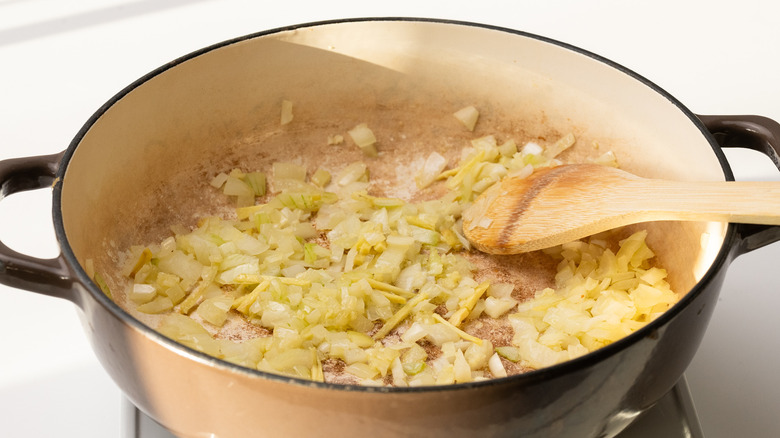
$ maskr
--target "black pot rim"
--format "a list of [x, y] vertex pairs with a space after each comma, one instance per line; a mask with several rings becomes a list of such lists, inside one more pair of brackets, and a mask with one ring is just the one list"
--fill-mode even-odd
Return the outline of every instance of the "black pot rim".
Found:
[[[375, 393], [410, 393], [467, 390], [504, 384], [529, 385], [567, 374], [575, 370], [591, 367], [617, 354], [643, 339], [650, 336], [674, 319], [680, 312], [706, 290], [716, 273], [727, 266], [733, 249], [738, 241], [735, 225], [728, 225], [722, 246], [710, 267], [700, 281], [676, 304], [655, 320], [633, 333], [611, 344], [577, 358], [552, 366], [508, 377], [474, 382], [446, 385], [415, 387], [373, 387], [317, 382], [251, 369], [221, 360], [183, 345], [168, 338], [136, 319], [106, 296], [87, 274], [78, 261], [69, 244], [64, 228], [61, 206], [62, 184], [56, 184], [53, 193], [53, 218], [56, 237], [61, 247], [62, 255], [74, 273], [77, 282], [85, 288], [92, 299], [124, 323], [171, 350], [187, 356], [196, 362], [257, 378], [321, 389]], [[79, 131], [63, 154], [56, 176], [63, 180], [69, 163], [81, 141], [94, 124], [115, 104], [132, 91], [156, 76], [185, 62], [220, 48], [263, 36], [319, 26], [357, 22], [424, 22], [483, 28], [507, 33], [544, 42], [584, 55], [609, 66], [639, 81], [667, 99], [685, 115], [707, 139], [718, 159], [727, 180], [733, 180], [734, 176], [724, 154], [713, 137], [700, 120], [680, 102], [657, 85], [631, 70], [613, 61], [578, 47], [546, 37], [508, 28], [471, 22], [445, 19], [408, 17], [366, 17], [309, 22], [262, 31], [231, 39], [205, 47], [178, 58], [148, 73], [126, 87], [111, 98], [94, 113]]]

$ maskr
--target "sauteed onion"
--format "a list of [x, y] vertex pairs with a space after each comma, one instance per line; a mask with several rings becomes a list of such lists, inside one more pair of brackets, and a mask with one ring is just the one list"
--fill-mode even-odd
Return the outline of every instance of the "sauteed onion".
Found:
[[[651, 321], [678, 299], [665, 280], [666, 271], [651, 264], [653, 253], [645, 242], [645, 232], [638, 232], [612, 248], [600, 235], [548, 251], [548, 255], [559, 260], [554, 288], [541, 289], [532, 300], [520, 302], [513, 294], [514, 285], [496, 280], [475, 280], [475, 268], [465, 256], [471, 249], [462, 234], [460, 214], [473, 198], [506, 175], [530, 174], [535, 168], [560, 164], [556, 156], [575, 142], [573, 134], [545, 147], [531, 142], [519, 149], [512, 139], [499, 144], [493, 136], [477, 138], [464, 150], [459, 165], [445, 171], [447, 161], [435, 153], [428, 157], [415, 180], [421, 188], [440, 180], [449, 191], [439, 199], [421, 202], [373, 196], [367, 166], [357, 161], [332, 174], [324, 169], [307, 169], [292, 163], [275, 163], [269, 175], [251, 169], [227, 171], [212, 178], [211, 185], [236, 201], [235, 217], [203, 217], [196, 228], [172, 227], [173, 235], [159, 243], [131, 248], [123, 274], [129, 279], [126, 294], [140, 312], [166, 314], [158, 331], [186, 346], [246, 367], [312, 380], [369, 385], [413, 386], [457, 383], [499, 377], [557, 364], [609, 344]], [[510, 343], [477, 337], [470, 323], [491, 320], [512, 330]], [[375, 154], [373, 133], [363, 124], [349, 133], [369, 156]], [[599, 159], [614, 165], [613, 154]]]

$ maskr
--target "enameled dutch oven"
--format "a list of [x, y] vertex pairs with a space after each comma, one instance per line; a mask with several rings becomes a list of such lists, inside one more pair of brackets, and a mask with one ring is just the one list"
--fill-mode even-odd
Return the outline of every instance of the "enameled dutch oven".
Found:
[[[470, 138], [488, 134], [520, 140], [550, 141], [571, 131], [579, 140], [564, 159], [575, 160], [612, 149], [622, 167], [639, 175], [687, 180], [733, 180], [721, 148], [739, 146], [760, 150], [779, 164], [780, 125], [762, 117], [698, 117], [654, 84], [619, 65], [577, 48], [526, 33], [475, 24], [413, 19], [367, 19], [309, 24], [263, 32], [218, 44], [166, 64], [127, 87], [94, 114], [64, 153], [0, 162], [2, 196], [29, 189], [53, 188], [53, 218], [61, 255], [51, 260], [32, 258], [0, 245], [0, 281], [7, 285], [70, 300], [79, 307], [84, 328], [102, 365], [135, 405], [177, 435], [184, 437], [459, 436], [612, 437], [669, 391], [682, 375], [702, 339], [729, 263], [738, 255], [780, 239], [780, 227], [711, 223], [651, 223], [649, 241], [682, 299], [673, 308], [638, 332], [595, 352], [556, 366], [506, 378], [451, 386], [412, 388], [362, 387], [308, 382], [238, 367], [184, 347], [158, 334], [143, 320], [110, 300], [86, 274], [85, 263], [91, 258], [113, 287], [121, 283], [117, 259], [127, 245], [160, 239], [172, 223], [191, 223], [195, 214], [217, 211], [207, 193], [208, 176], [231, 167], [260, 168], [274, 160], [289, 159], [317, 168], [362, 158], [358, 152], [327, 146], [327, 138], [365, 121], [379, 137], [380, 157], [368, 160], [373, 176], [393, 188], [407, 184], [414, 160], [434, 149], [453, 159]], [[474, 104], [482, 113], [475, 133], [456, 129], [453, 111]], [[279, 125], [279, 106], [283, 98], [295, 102], [294, 124]]]

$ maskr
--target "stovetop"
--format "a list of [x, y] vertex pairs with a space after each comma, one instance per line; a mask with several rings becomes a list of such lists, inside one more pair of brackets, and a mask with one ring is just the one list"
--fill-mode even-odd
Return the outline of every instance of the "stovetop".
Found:
[[[687, 382], [684, 376], [674, 388], [651, 409], [643, 414], [616, 438], [704, 438]], [[179, 438], [173, 434], [138, 409], [125, 398], [122, 405], [122, 433], [121, 438]]]

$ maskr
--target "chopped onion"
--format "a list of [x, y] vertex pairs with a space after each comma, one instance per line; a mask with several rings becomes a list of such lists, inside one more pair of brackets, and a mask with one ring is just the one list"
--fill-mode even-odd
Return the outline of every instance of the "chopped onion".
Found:
[[230, 309], [233, 302], [233, 298], [228, 296], [219, 296], [204, 300], [198, 307], [197, 312], [203, 319], [216, 326], [222, 326], [227, 319], [227, 314]]
[[556, 278], [556, 289], [548, 288], [536, 294], [534, 299], [518, 305], [518, 312], [509, 316], [515, 333], [512, 343], [518, 350], [525, 366], [536, 368], [546, 367], [581, 355], [609, 344], [631, 333], [656, 317], [679, 299], [665, 281], [666, 272], [658, 267], [646, 268], [654, 255], [645, 243], [646, 231], [639, 231], [620, 242], [620, 248], [616, 255], [602, 245], [580, 241], [563, 245], [558, 256], [562, 258]]
[[519, 348], [511, 346], [504, 346], [500, 347], [496, 347], [495, 350], [497, 354], [504, 358], [513, 362], [519, 362], [522, 358], [521, 352], [520, 352]]
[[165, 312], [173, 308], [173, 304], [170, 298], [163, 296], [159, 296], [152, 301], [138, 306], [137, 309], [139, 312], [151, 314], [157, 314]]
[[373, 157], [377, 156], [377, 151], [375, 145], [377, 140], [372, 130], [363, 122], [347, 132], [352, 139], [363, 152], [367, 156]]
[[533, 142], [529, 142], [524, 145], [521, 151], [523, 155], [541, 155], [545, 150], [537, 143]]
[[618, 167], [617, 159], [613, 151], [608, 151], [593, 160], [594, 163], [614, 167]]
[[455, 354], [455, 359], [453, 365], [454, 378], [455, 382], [459, 383], [468, 382], [472, 381], [471, 368], [466, 360], [464, 355], [461, 350], [457, 350]]
[[312, 175], [311, 179], [312, 183], [320, 187], [324, 187], [330, 183], [331, 179], [331, 174], [325, 170], [320, 168]]
[[506, 377], [507, 373], [498, 353], [494, 353], [489, 360], [488, 367], [492, 375], [497, 378]]
[[554, 158], [564, 151], [572, 146], [576, 141], [575, 137], [571, 132], [560, 139], [555, 143], [545, 150], [545, 155], [549, 158]]
[[502, 298], [507, 298], [511, 297], [511, 293], [515, 290], [515, 285], [511, 283], [492, 283], [489, 287], [486, 293], [489, 297]]
[[266, 193], [266, 178], [264, 173], [260, 172], [251, 172], [246, 174], [243, 180], [251, 187], [254, 193], [254, 196], [264, 196]]
[[468, 106], [459, 110], [453, 114], [469, 131], [473, 131], [479, 117], [479, 113], [477, 109], [473, 106]]
[[336, 179], [337, 184], [341, 186], [347, 186], [355, 182], [362, 181], [367, 178], [367, 167], [364, 163], [356, 162], [345, 167], [338, 175]]
[[236, 198], [237, 206], [241, 207], [254, 204], [255, 192], [251, 186], [242, 179], [229, 175], [225, 182], [223, 190], [224, 194], [230, 196], [235, 196]]
[[446, 159], [440, 154], [434, 151], [429, 154], [423, 166], [415, 177], [415, 182], [419, 188], [424, 188], [430, 185], [439, 175], [445, 168], [447, 163]]
[[517, 301], [513, 299], [509, 298], [503, 298], [487, 297], [485, 300], [485, 313], [492, 318], [497, 319], [506, 313], [510, 310], [517, 305]]
[[[274, 162], [267, 181], [265, 173], [234, 169], [211, 178], [210, 184], [226, 195], [237, 198], [235, 218], [203, 218], [193, 230], [180, 225], [171, 227], [175, 234], [153, 245], [132, 247], [122, 271], [130, 285], [124, 290], [139, 312], [166, 314], [160, 326], [161, 333], [195, 349], [247, 367], [317, 381], [328, 380], [323, 361], [341, 361], [345, 372], [363, 385], [414, 386], [465, 382], [508, 375], [501, 358], [518, 363], [521, 368], [540, 368], [587, 353], [627, 335], [666, 310], [678, 299], [665, 280], [666, 272], [650, 263], [654, 254], [645, 241], [646, 233], [639, 232], [622, 241], [616, 254], [610, 251], [603, 237], [563, 245], [546, 253], [560, 260], [554, 286], [537, 292], [534, 298], [519, 303], [512, 296], [515, 284], [475, 280], [475, 268], [459, 252], [471, 246], [463, 236], [461, 214], [477, 195], [506, 176], [528, 176], [539, 166], [558, 165], [557, 155], [575, 142], [572, 134], [547, 147], [528, 142], [520, 151], [512, 139], [501, 142], [492, 134], [472, 139], [455, 168], [445, 169], [447, 160], [435, 151], [428, 156], [414, 179], [421, 189], [441, 178], [449, 192], [439, 199], [413, 203], [394, 197], [375, 196], [371, 191], [368, 166], [357, 161], [331, 173], [322, 167], [309, 176], [306, 167], [290, 162]], [[215, 335], [235, 317], [268, 330], [269, 335], [236, 342]], [[512, 345], [496, 346], [474, 334], [487, 318], [512, 327]], [[365, 123], [348, 132], [356, 144], [368, 155], [376, 155], [375, 136]], [[472, 106], [460, 112], [472, 130], [479, 114]], [[87, 264], [97, 283], [110, 294], [92, 261]], [[491, 226], [489, 218], [477, 219], [476, 226]], [[428, 357], [427, 349], [439, 350]]]
[[210, 185], [216, 188], [221, 188], [228, 178], [228, 174], [224, 173], [225, 172], [221, 172], [215, 176], [210, 182]]

